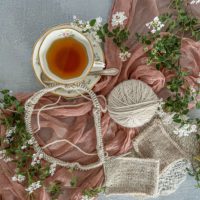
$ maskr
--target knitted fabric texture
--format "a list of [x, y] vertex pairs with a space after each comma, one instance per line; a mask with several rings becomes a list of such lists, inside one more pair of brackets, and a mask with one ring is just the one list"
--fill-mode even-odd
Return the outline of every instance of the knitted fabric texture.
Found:
[[164, 128], [162, 122], [158, 119], [154, 119], [151, 123], [151, 124], [146, 127], [139, 135], [135, 140], [133, 143], [136, 152], [143, 158], [148, 158], [160, 160], [160, 169], [161, 171], [170, 164], [175, 161], [185, 157], [185, 154], [175, 142], [171, 139], [169, 135]]
[[158, 105], [158, 98], [154, 92], [153, 92], [152, 88], [143, 82], [138, 80], [129, 80], [121, 83], [114, 88], [111, 92], [108, 97], [108, 110], [111, 117], [115, 122], [125, 127], [133, 128], [134, 127], [139, 127], [150, 121], [154, 115], [157, 109]]
[[[173, 133], [174, 128], [173, 124], [171, 125], [164, 125], [164, 126], [167, 131], [167, 132], [170, 136], [179, 146], [186, 154], [186, 156], [189, 160], [194, 161], [193, 158], [195, 156], [200, 155], [200, 147], [199, 142], [196, 137], [197, 133], [191, 133], [189, 136], [185, 137], [180, 137], [177, 135]], [[198, 133], [199, 135], [200, 133], [200, 132]]]
[[158, 189], [159, 195], [168, 195], [176, 191], [182, 182], [185, 181], [185, 180], [187, 176], [187, 172], [186, 168], [189, 167], [189, 162], [185, 159], [181, 159], [176, 161], [175, 161], [172, 163], [160, 174], [159, 179], [159, 187]]
[[159, 165], [159, 161], [152, 159], [148, 159], [130, 158], [124, 157], [122, 158], [114, 158], [110, 159], [105, 162], [105, 170], [106, 180], [105, 184], [106, 188], [106, 193], [107, 195], [118, 194], [126, 194], [140, 196], [153, 196], [157, 195], [158, 187]]

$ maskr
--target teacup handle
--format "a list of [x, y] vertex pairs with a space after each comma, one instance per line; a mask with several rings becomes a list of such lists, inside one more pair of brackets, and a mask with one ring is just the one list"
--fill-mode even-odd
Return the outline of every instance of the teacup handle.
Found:
[[105, 63], [100, 61], [95, 61], [91, 71], [98, 71], [103, 69], [104, 67], [105, 69]]

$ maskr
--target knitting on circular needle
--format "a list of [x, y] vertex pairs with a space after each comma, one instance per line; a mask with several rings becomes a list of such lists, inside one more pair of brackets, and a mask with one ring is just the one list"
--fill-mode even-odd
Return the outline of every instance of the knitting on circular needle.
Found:
[[155, 93], [153, 91], [148, 85], [141, 81], [137, 80], [130, 80], [122, 82], [113, 89], [108, 97], [108, 110], [111, 117], [118, 124], [128, 128], [139, 127], [150, 121], [155, 114], [159, 104], [159, 100]]

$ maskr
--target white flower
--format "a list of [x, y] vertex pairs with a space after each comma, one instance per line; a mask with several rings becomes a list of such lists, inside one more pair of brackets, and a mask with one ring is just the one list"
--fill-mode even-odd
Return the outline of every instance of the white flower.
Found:
[[162, 122], [167, 125], [172, 124], [174, 115], [176, 114], [174, 113], [170, 114], [166, 113], [167, 114], [163, 117]]
[[29, 187], [25, 189], [28, 193], [29, 191], [29, 195], [30, 194], [34, 192], [34, 190], [36, 190], [41, 187], [41, 185], [40, 181], [36, 181], [38, 182], [35, 182], [30, 185], [29, 186]]
[[7, 162], [5, 163], [13, 161], [13, 159], [9, 157], [5, 157], [3, 160], [5, 161], [3, 162]]
[[161, 21], [160, 21], [158, 16], [154, 18], [153, 21], [152, 21], [148, 23], [146, 23], [146, 27], [149, 29], [152, 29], [151, 32], [152, 33], [154, 34], [155, 33], [158, 31], [159, 31], [164, 27], [164, 23], [163, 25]]
[[89, 22], [88, 20], [82, 29], [83, 31], [87, 31], [91, 29], [91, 27]]
[[3, 143], [8, 144], [10, 143], [10, 139], [9, 141], [6, 137], [3, 141]]
[[8, 94], [12, 96], [13, 92], [12, 89], [11, 91], [10, 89]]
[[6, 150], [1, 150], [0, 153], [0, 159], [4, 159], [6, 155]]
[[75, 14], [73, 17], [73, 20], [77, 20], [77, 16]]
[[92, 28], [96, 31], [100, 29], [101, 26], [102, 28], [102, 18], [101, 17], [97, 17], [96, 20], [95, 24]]
[[184, 125], [179, 127], [175, 127], [174, 134], [178, 135], [179, 137], [188, 136], [192, 133], [197, 132], [197, 127], [196, 125], [188, 124], [184, 124]]
[[12, 177], [12, 181], [16, 181], [20, 183], [24, 181], [26, 178], [24, 175], [18, 174], [19, 175], [15, 175]]
[[196, 4], [200, 3], [200, 0], [193, 0], [189, 3], [192, 4]]
[[34, 143], [34, 139], [32, 137], [31, 139], [26, 142], [30, 145], [33, 145]]
[[93, 38], [95, 41], [95, 42], [99, 43], [103, 42], [102, 41], [99, 36], [98, 36], [96, 32], [92, 32], [90, 33]]
[[50, 165], [50, 169], [49, 172], [51, 175], [52, 177], [55, 173], [56, 169], [56, 163], [54, 163]]
[[129, 57], [130, 59], [131, 53], [127, 51], [124, 52], [120, 52], [119, 55], [119, 57], [123, 62], [127, 60]]
[[8, 143], [12, 141], [13, 141], [13, 134], [14, 134], [16, 130], [16, 125], [15, 127], [11, 127], [10, 129], [6, 131], [6, 140], [7, 138], [6, 142]]
[[116, 12], [116, 13], [112, 15], [112, 22], [111, 22], [113, 27], [116, 26], [123, 25], [125, 20], [128, 18], [125, 16], [125, 12]]
[[8, 162], [12, 161], [13, 159], [9, 157], [6, 156], [6, 150], [0, 150], [0, 159], [1, 159], [5, 162], [7, 163]]
[[17, 181], [18, 180], [16, 175], [12, 177], [12, 181]]
[[22, 146], [21, 147], [22, 151], [23, 150], [27, 148], [26, 144]]
[[175, 114], [176, 113], [168, 113], [164, 112], [162, 107], [162, 103], [160, 103], [157, 111], [156, 112], [162, 120], [163, 124], [168, 125], [173, 123], [173, 118]]
[[41, 159], [43, 158], [43, 154], [39, 153], [34, 154], [32, 155], [32, 159], [31, 166], [35, 166], [35, 165], [40, 163]]

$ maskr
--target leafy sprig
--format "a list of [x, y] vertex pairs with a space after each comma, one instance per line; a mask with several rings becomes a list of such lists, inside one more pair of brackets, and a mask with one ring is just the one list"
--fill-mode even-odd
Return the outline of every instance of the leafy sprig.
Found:
[[[162, 30], [162, 35], [160, 29], [150, 31], [146, 34], [142, 35], [140, 34], [136, 34], [137, 40], [144, 46], [144, 50], [148, 58], [147, 64], [152, 65], [162, 72], [164, 70], [168, 70], [172, 75], [171, 79], [166, 83], [166, 87], [167, 87], [171, 94], [165, 101], [163, 107], [164, 111], [171, 113], [173, 113], [173, 121], [177, 123], [182, 127], [185, 124], [195, 124], [200, 128], [200, 119], [189, 119], [187, 116], [189, 112], [189, 104], [192, 102], [196, 104], [196, 108], [200, 108], [200, 103], [197, 98], [198, 95], [200, 95], [200, 85], [197, 83], [198, 86], [195, 89], [190, 87], [186, 81], [185, 77], [190, 73], [180, 65], [181, 48], [181, 44], [183, 37], [189, 37], [198, 41], [200, 40], [200, 20], [193, 16], [190, 7], [189, 1], [185, 0], [172, 0], [169, 7], [173, 12], [163, 14], [159, 16], [160, 23], [158, 22], [158, 18], [154, 19], [154, 24], [159, 23], [164, 24], [164, 28]], [[197, 186], [200, 187], [200, 168], [195, 168], [189, 173], [194, 176], [198, 183]], [[149, 27], [151, 23], [147, 23], [147, 27]], [[197, 133], [197, 139], [199, 139], [200, 137]]]
[[[113, 43], [118, 47], [120, 51], [122, 56], [120, 56], [120, 58], [122, 57], [122, 61], [128, 60], [127, 59], [131, 56], [128, 54], [127, 53], [129, 49], [125, 44], [130, 34], [127, 28], [122, 25], [118, 25], [113, 27], [109, 27], [108, 23], [102, 24], [101, 25], [101, 20], [103, 20], [98, 18], [88, 21], [84, 22], [81, 20], [77, 19], [76, 15], [75, 17], [74, 15], [74, 22], [71, 24], [81, 28], [83, 33], [90, 33], [94, 38], [97, 42], [105, 42], [106, 40], [106, 38], [108, 38], [112, 39]], [[125, 19], [124, 13], [119, 13], [117, 14], [121, 14], [124, 18]]]
[[100, 193], [104, 193], [105, 191], [105, 187], [98, 187], [96, 188], [90, 188], [83, 191], [83, 196], [85, 196], [89, 199], [95, 197]]
[[[194, 29], [199, 25], [199, 20], [194, 17], [190, 16], [186, 10], [184, 2], [180, 0], [172, 0], [170, 7], [175, 10], [173, 14], [169, 13], [164, 14], [158, 17], [165, 25], [165, 31], [169, 33], [161, 34], [159, 30], [153, 35], [150, 31], [145, 35], [136, 34], [137, 40], [144, 45], [144, 49], [147, 54], [148, 58], [148, 64], [153, 65], [159, 70], [167, 69], [174, 75], [167, 83], [167, 87], [171, 92], [172, 95], [165, 101], [164, 110], [168, 112], [175, 112], [174, 118], [174, 122], [183, 124], [189, 122], [182, 116], [188, 114], [189, 110], [188, 105], [194, 98], [189, 85], [185, 82], [185, 78], [189, 73], [181, 68], [180, 64], [181, 48], [181, 43], [183, 36], [187, 35], [194, 36], [198, 39], [199, 35], [199, 30]], [[199, 87], [196, 92], [197, 96], [199, 93]], [[200, 102], [196, 102], [198, 108], [199, 103]], [[152, 44], [152, 48], [148, 47]], [[192, 35], [188, 34], [192, 32]], [[182, 91], [184, 87], [184, 92]]]
[[[0, 91], [1, 96], [0, 100], [1, 106], [1, 124], [5, 127], [7, 131], [13, 128], [12, 135], [8, 137], [2, 135], [1, 140], [0, 147], [6, 151], [6, 157], [12, 158], [12, 162], [14, 162], [16, 167], [15, 173], [22, 175], [26, 177], [25, 181], [22, 184], [26, 187], [37, 181], [39, 179], [44, 186], [46, 178], [50, 176], [50, 164], [44, 161], [35, 165], [34, 166], [30, 165], [34, 151], [32, 146], [27, 143], [31, 138], [30, 135], [26, 130], [24, 120], [24, 107], [15, 97], [11, 95], [9, 89]], [[58, 195], [58, 183], [53, 183], [52, 191], [56, 189], [56, 195]], [[30, 198], [34, 200], [34, 195], [30, 193]], [[25, 144], [27, 145], [26, 149], [21, 148]]]

